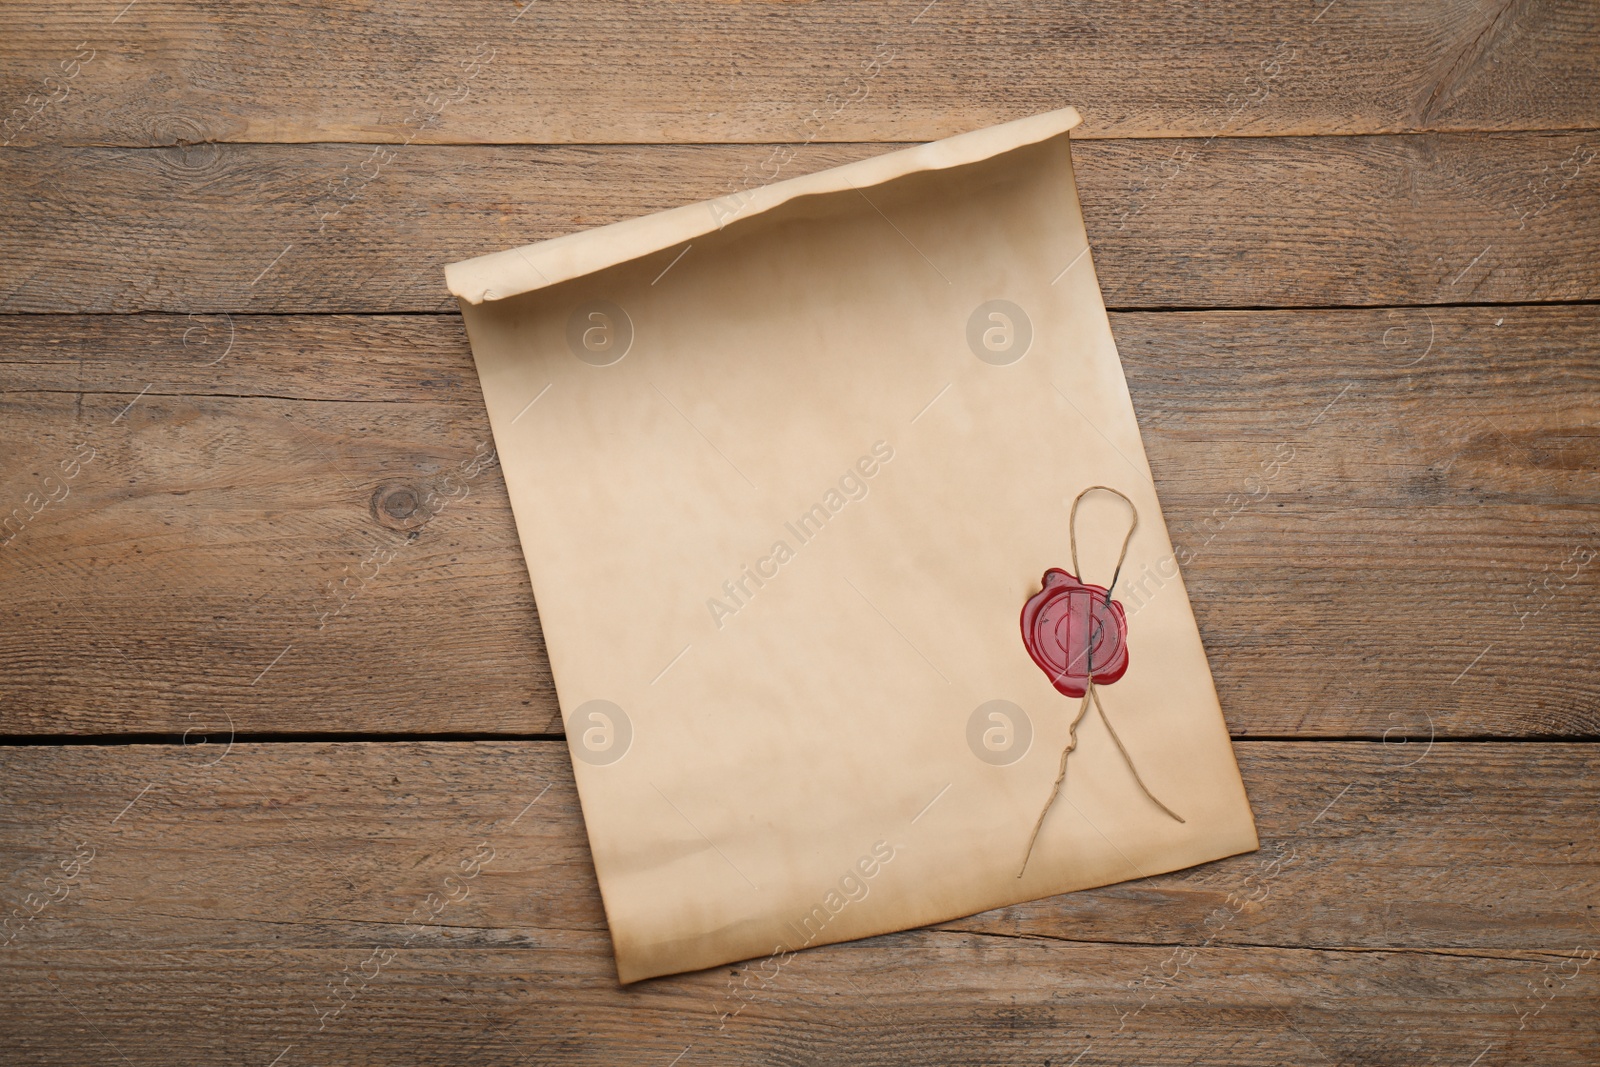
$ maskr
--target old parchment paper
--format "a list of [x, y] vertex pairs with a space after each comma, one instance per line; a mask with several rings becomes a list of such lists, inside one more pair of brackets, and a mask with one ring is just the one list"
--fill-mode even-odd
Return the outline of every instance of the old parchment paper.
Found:
[[[1069, 108], [655, 215], [451, 265], [447, 279], [463, 310], [548, 646], [621, 982], [929, 924], [1025, 900], [1172, 870], [1257, 848], [1254, 824], [1166, 529], [1085, 240], [1066, 136], [1079, 117]], [[1140, 521], [1115, 593], [1129, 612], [1129, 670], [1099, 693], [1146, 784], [1187, 822], [1179, 824], [1148, 802], [1092, 713], [1023, 879], [1016, 872], [1077, 709], [1030, 660], [1019, 634], [1019, 612], [1048, 567], [1068, 567], [1068, 506], [1083, 487], [1115, 486], [1137, 505]], [[1079, 513], [1079, 548], [1084, 580], [1106, 584], [1129, 516], [1110, 494], [1092, 494]]]

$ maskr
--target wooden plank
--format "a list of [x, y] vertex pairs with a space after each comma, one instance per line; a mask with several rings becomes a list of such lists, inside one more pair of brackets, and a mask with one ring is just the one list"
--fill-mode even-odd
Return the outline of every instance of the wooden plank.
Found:
[[[1590, 1067], [1599, 1048], [1592, 999], [1558, 980], [1581, 964], [1562, 953], [1482, 958], [1448, 954], [1257, 949], [1198, 949], [1175, 988], [1150, 992], [1133, 984], [1170, 964], [1171, 950], [933, 933], [904, 935], [823, 959], [794, 959], [763, 987], [759, 967], [616, 992], [588, 937], [558, 932], [537, 945], [493, 951], [408, 949], [374, 959], [377, 941], [347, 950], [230, 951], [199, 947], [156, 954], [86, 951], [47, 957], [23, 952], [0, 979], [10, 1009], [0, 1025], [12, 1064], [171, 1064], [181, 1034], [183, 1063], [302, 1067], [310, 1063], [459, 1065], [464, 1049], [475, 1063], [544, 1067], [566, 1064], [744, 1065], [749, 1063], [870, 1065], [920, 1063], [975, 1067], [999, 1063], [1107, 1065], [1130, 1062], [1175, 1067], [1207, 1062], [1253, 1067], [1324, 1063], [1366, 1065], [1488, 1062]], [[387, 962], [370, 982], [351, 977], [351, 1006], [322, 1030], [320, 1020], [341, 980]], [[1546, 980], [1560, 990], [1537, 1016], [1534, 990]]]
[[[1106, 1063], [1467, 1062], [1493, 1048], [1497, 1062], [1586, 1063], [1600, 1044], [1593, 889], [1600, 866], [1591, 796], [1570, 786], [1600, 774], [1600, 753], [1590, 744], [1438, 744], [1420, 754], [1377, 743], [1241, 743], [1239, 760], [1260, 824], [1264, 851], [1187, 871], [1015, 907], [929, 928], [618, 989], [565, 752], [559, 742], [475, 744], [190, 745], [0, 749], [0, 863], [7, 906], [45, 907], [7, 932], [0, 1027], [12, 1062], [167, 1062], [180, 1024], [187, 1062], [459, 1062], [465, 1048], [476, 1062], [773, 1062]], [[89, 860], [45, 889], [41, 872], [75, 853]]]
[[[441, 275], [444, 263], [728, 193], [760, 170], [767, 147], [407, 147], [370, 161], [373, 149], [349, 145], [203, 145], [171, 149], [47, 148], [0, 150], [0, 213], [10, 221], [10, 240], [0, 247], [0, 309], [16, 312], [327, 312], [436, 311], [453, 307]], [[1599, 144], [1591, 133], [1079, 142], [1074, 150], [1087, 226], [1108, 306], [1130, 308], [1380, 305], [1592, 300], [1600, 297], [1600, 278], [1589, 266], [1600, 228]], [[816, 145], [800, 153], [790, 173], [802, 173], [873, 155], [891, 145]]]
[[[491, 437], [457, 317], [10, 317], [0, 320], [0, 408], [15, 446], [0, 491], [16, 530], [0, 557], [13, 625], [0, 632], [0, 673], [8, 682], [0, 733], [182, 732], [196, 723], [245, 731], [557, 732], [561, 719], [500, 472], [484, 461]], [[1600, 463], [1600, 308], [1580, 306], [1293, 312], [1128, 313], [1112, 317], [1152, 465], [1228, 718], [1237, 736], [1590, 737], [1600, 733], [1592, 650], [1600, 641], [1600, 530], [1595, 521]], [[1131, 607], [1176, 589], [1158, 570], [1127, 575], [1124, 594]]]
[[931, 139], [1073, 103], [1084, 112], [1086, 133], [1099, 136], [1210, 135], [1224, 130], [1280, 134], [1600, 127], [1600, 81], [1591, 57], [1600, 49], [1600, 25], [1582, 1], [1456, 5], [1438, 0], [1255, 0], [1196, 8], [1131, 6], [1104, 0], [1062, 5], [1044, 0], [866, 4], [683, 0], [595, 5], [566, 0], [446, 6], [403, 0], [375, 9], [323, 2], [225, 13], [182, 0], [143, 0], [134, 7], [75, 1], [9, 13], [0, 42], [0, 99], [17, 108], [10, 133], [28, 142], [147, 144], [224, 140], [515, 143], [608, 143]]

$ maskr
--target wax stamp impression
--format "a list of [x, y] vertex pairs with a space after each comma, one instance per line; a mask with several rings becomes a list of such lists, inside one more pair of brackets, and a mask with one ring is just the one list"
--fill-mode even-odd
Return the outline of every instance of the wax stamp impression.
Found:
[[1027, 601], [1021, 614], [1022, 639], [1032, 659], [1050, 678], [1055, 688], [1066, 696], [1081, 697], [1087, 693], [1091, 678], [1095, 685], [1109, 685], [1122, 677], [1128, 666], [1126, 614], [1121, 603], [1111, 599], [1107, 588], [1090, 584], [1059, 568], [1052, 568], [1043, 575], [1043, 589]]

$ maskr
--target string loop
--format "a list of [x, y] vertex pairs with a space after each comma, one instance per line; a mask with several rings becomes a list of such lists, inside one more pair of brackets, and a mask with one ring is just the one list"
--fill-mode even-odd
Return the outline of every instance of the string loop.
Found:
[[1097, 490], [1113, 494], [1127, 504], [1132, 516], [1132, 521], [1124, 538], [1111, 581], [1106, 588], [1106, 603], [1110, 602], [1112, 589], [1115, 585], [1126, 557], [1133, 534], [1138, 528], [1139, 518], [1137, 508], [1127, 496], [1118, 490], [1103, 485], [1094, 485], [1083, 490], [1073, 501], [1069, 516], [1069, 539], [1071, 560], [1073, 575], [1081, 581], [1085, 579], [1079, 568], [1076, 547], [1076, 517], [1080, 503], [1086, 495]]

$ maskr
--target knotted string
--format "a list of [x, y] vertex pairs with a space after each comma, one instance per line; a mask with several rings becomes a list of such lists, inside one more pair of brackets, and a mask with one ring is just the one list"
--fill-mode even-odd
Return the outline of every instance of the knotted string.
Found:
[[[1061, 792], [1067, 772], [1068, 758], [1077, 746], [1077, 729], [1092, 702], [1137, 783], [1148, 798], [1170, 817], [1181, 823], [1187, 822], [1153, 795], [1138, 773], [1128, 752], [1103, 709], [1094, 681], [1092, 650], [1104, 627], [1104, 623], [1096, 620], [1091, 613], [1091, 630], [1085, 648], [1088, 682], [1079, 710], [1071, 724], [1067, 743], [1062, 752], [1058, 772], [1049, 797], [1038, 817], [1030, 837], [1018, 878], [1023, 876], [1044, 820]], [[1120, 492], [1109, 487], [1096, 485], [1086, 488], [1074, 499], [1069, 516], [1069, 540], [1073, 577], [1081, 581], [1076, 549], [1076, 517], [1079, 505], [1088, 493], [1098, 490], [1113, 494], [1126, 502], [1132, 514], [1132, 522], [1124, 538], [1111, 581], [1107, 584], [1104, 601], [1108, 609], [1111, 602], [1111, 593], [1117, 581], [1138, 523], [1138, 510], [1130, 499]]]

